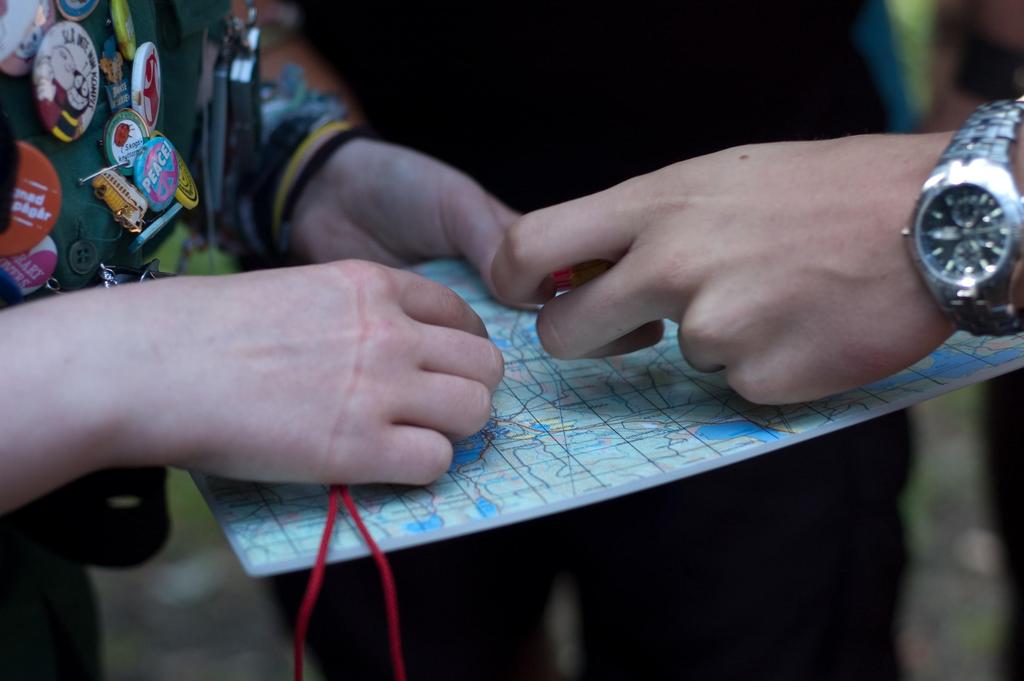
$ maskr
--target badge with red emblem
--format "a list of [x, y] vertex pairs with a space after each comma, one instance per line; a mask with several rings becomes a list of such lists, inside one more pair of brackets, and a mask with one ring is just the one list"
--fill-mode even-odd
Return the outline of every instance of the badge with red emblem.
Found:
[[135, 159], [149, 139], [150, 133], [145, 121], [132, 109], [125, 109], [115, 113], [107, 122], [104, 134], [104, 152], [108, 163], [112, 166], [118, 166], [118, 170], [125, 175], [133, 174]]
[[162, 81], [159, 57], [155, 45], [151, 42], [145, 42], [137, 47], [132, 67], [132, 78], [131, 82], [132, 96], [132, 107], [142, 118], [150, 129], [156, 128], [161, 104], [161, 87]]

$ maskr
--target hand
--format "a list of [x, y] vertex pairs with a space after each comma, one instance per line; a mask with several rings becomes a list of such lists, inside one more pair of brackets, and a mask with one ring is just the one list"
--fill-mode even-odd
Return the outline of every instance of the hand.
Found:
[[17, 447], [0, 447], [0, 513], [98, 468], [172, 464], [230, 477], [262, 481], [427, 483], [447, 470], [453, 451], [448, 437], [474, 434], [490, 417], [491, 395], [504, 373], [500, 352], [487, 339], [482, 322], [453, 291], [416, 275], [365, 262], [345, 262], [221, 277], [185, 277], [72, 294], [4, 311], [0, 346], [11, 383], [36, 388], [0, 395], [0, 409], [16, 418], [0, 419], [0, 443], [17, 443]]
[[212, 283], [200, 279], [169, 282], [167, 293], [189, 310], [188, 323], [198, 330], [194, 338], [161, 347], [160, 356], [170, 378], [160, 388], [175, 409], [153, 409], [149, 418], [164, 430], [156, 438], [174, 438], [186, 413], [191, 427], [180, 464], [219, 474], [265, 480], [427, 483], [437, 478], [449, 466], [453, 450], [448, 436], [463, 437], [479, 431], [490, 416], [491, 395], [504, 374], [501, 354], [487, 339], [482, 321], [454, 292], [416, 275], [365, 262], [347, 261], [328, 265], [250, 274]]
[[557, 357], [567, 358], [624, 353], [659, 341], [664, 317], [681, 322], [679, 344], [690, 364], [703, 371], [725, 368], [729, 383], [745, 398], [765, 404], [813, 399], [878, 379], [909, 365], [936, 347], [953, 330], [912, 265], [901, 234], [923, 183], [949, 135], [865, 136], [832, 141], [759, 145], [736, 148], [674, 165], [591, 196], [527, 215], [511, 228], [495, 258], [493, 276], [497, 291], [508, 300], [540, 302], [551, 297], [550, 272], [594, 258], [616, 262], [606, 274], [545, 304], [538, 321], [538, 333], [546, 349]]
[[427, 258], [464, 256], [480, 271], [490, 288], [491, 261], [505, 230], [518, 216], [466, 175], [437, 160], [407, 148], [377, 141], [357, 139], [344, 145], [313, 178], [303, 191], [293, 212], [293, 252], [308, 261], [321, 262], [345, 258], [363, 258], [394, 266], [405, 266]]

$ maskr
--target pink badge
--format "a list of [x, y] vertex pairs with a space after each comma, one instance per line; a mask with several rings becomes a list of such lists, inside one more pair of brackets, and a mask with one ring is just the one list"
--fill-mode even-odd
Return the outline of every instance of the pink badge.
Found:
[[23, 295], [28, 295], [40, 289], [53, 274], [57, 264], [57, 249], [54, 241], [51, 237], [47, 237], [27, 253], [0, 258], [0, 269], [7, 273], [20, 289]]

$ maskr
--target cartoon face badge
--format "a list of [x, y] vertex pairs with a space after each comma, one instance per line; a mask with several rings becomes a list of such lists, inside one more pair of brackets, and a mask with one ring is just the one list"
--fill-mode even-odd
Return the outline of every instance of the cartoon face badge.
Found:
[[46, 33], [40, 46], [33, 67], [33, 78], [38, 111], [44, 127], [60, 140], [69, 142], [79, 138], [89, 126], [96, 108], [99, 89], [99, 66], [96, 50], [87, 32], [78, 24], [70, 22], [58, 22]]
[[137, 112], [151, 129], [156, 128], [160, 109], [162, 80], [159, 57], [155, 45], [151, 42], [146, 42], [138, 45], [132, 67], [131, 90], [132, 108]]
[[[0, 0], [0, 71], [11, 76], [23, 76], [31, 70], [32, 61], [46, 32], [56, 22], [56, 13], [51, 0], [32, 0], [28, 2], [15, 2]], [[31, 10], [31, 20], [18, 31], [16, 25], [25, 10]], [[20, 41], [15, 44], [14, 40], [20, 35]], [[12, 44], [13, 51], [7, 52]]]

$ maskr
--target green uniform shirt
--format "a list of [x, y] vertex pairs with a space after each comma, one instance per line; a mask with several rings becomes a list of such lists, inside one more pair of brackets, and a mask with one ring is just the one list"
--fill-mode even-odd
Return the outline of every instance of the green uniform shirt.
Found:
[[[106, 206], [95, 198], [91, 185], [77, 186], [77, 180], [107, 165], [99, 143], [102, 139], [104, 126], [111, 113], [101, 82], [97, 107], [89, 127], [80, 139], [69, 143], [60, 141], [44, 128], [37, 113], [31, 76], [12, 78], [0, 74], [0, 101], [7, 112], [16, 138], [22, 139], [37, 147], [50, 159], [59, 175], [63, 197], [60, 215], [51, 235], [58, 245], [58, 265], [54, 275], [64, 289], [80, 288], [92, 279], [99, 264], [136, 265], [142, 254], [130, 255], [127, 249], [133, 237], [116, 224]], [[204, 31], [219, 22], [228, 12], [228, 0], [130, 0], [137, 44], [150, 41], [157, 45], [162, 70], [162, 95], [157, 128], [171, 140], [183, 157], [187, 158], [197, 121], [195, 103], [202, 62], [202, 42]], [[110, 15], [108, 0], [100, 0], [98, 7], [80, 25], [89, 32], [99, 56], [110, 30], [106, 24]], [[68, 265], [72, 245], [81, 239], [89, 240], [96, 246], [97, 262], [86, 274], [78, 274]], [[130, 80], [130, 66], [126, 71]]]
[[[58, 550], [62, 531], [68, 535], [68, 543], [83, 542], [71, 536], [83, 528], [94, 528], [97, 537], [84, 539], [102, 549], [133, 541], [143, 545], [140, 556], [151, 550], [147, 535], [164, 532], [165, 527], [135, 527], [136, 536], [103, 537], [104, 523], [89, 523], [89, 511], [57, 503], [51, 513], [35, 514], [34, 523], [41, 517], [54, 520], [46, 534], [59, 545], [37, 541], [36, 527], [26, 528], [16, 513], [0, 519], [0, 675], [5, 681], [100, 678], [96, 614], [88, 581], [81, 565], [65, 557], [76, 553]], [[32, 144], [50, 159], [59, 176], [62, 193], [61, 210], [51, 236], [57, 245], [58, 262], [54, 276], [65, 290], [83, 287], [95, 277], [99, 264], [135, 266], [143, 260], [144, 254], [128, 254], [128, 247], [135, 236], [118, 227], [106, 206], [94, 197], [91, 185], [77, 186], [77, 179], [108, 165], [98, 144], [110, 113], [102, 75], [97, 107], [86, 133], [74, 142], [64, 143], [45, 130], [38, 116], [31, 75], [15, 78], [0, 74], [0, 100], [16, 137]], [[187, 160], [197, 123], [196, 98], [201, 74], [203, 37], [207, 30], [217, 28], [229, 11], [229, 0], [129, 0], [137, 44], [150, 41], [157, 45], [162, 71], [162, 94], [157, 126]], [[110, 13], [109, 0], [101, 0], [94, 12], [79, 24], [90, 34], [99, 57], [111, 29], [107, 24]], [[80, 259], [73, 270], [69, 261], [85, 252], [95, 254], [87, 268]], [[82, 241], [92, 243], [94, 250], [80, 247]], [[97, 400], [105, 398], [97, 386]], [[130, 83], [130, 64], [125, 64]]]

